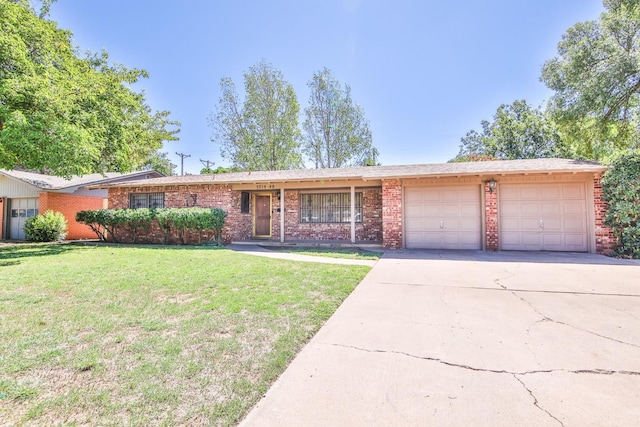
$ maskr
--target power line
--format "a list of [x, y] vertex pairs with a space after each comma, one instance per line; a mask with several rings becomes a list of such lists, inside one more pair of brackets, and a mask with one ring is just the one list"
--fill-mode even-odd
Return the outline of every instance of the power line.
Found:
[[208, 169], [216, 163], [208, 160], [206, 160], [200, 159], [200, 161], [203, 165], [204, 166]]
[[184, 158], [187, 158], [192, 156], [189, 154], [180, 153], [176, 152], [176, 156], [177, 155], [181, 157], [181, 175], [184, 175]]

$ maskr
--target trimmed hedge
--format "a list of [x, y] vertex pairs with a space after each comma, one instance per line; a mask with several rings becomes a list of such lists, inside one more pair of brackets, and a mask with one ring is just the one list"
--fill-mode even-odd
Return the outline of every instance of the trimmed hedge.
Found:
[[623, 257], [640, 258], [640, 151], [632, 151], [619, 156], [612, 161], [610, 169], [606, 172], [602, 181], [603, 189], [603, 198], [607, 203], [607, 210], [605, 218], [605, 224], [611, 227], [617, 239], [616, 253]]
[[[76, 221], [87, 225], [94, 231], [100, 240], [105, 241], [110, 237], [114, 242], [121, 242], [127, 240], [131, 243], [137, 243], [140, 238], [148, 242], [158, 242], [164, 244], [170, 244], [172, 236], [176, 236], [181, 244], [187, 244], [189, 234], [195, 232], [198, 236], [198, 244], [221, 240], [221, 233], [226, 217], [226, 212], [217, 208], [163, 208], [159, 209], [106, 209], [77, 212]], [[210, 237], [203, 241], [205, 232], [210, 232]]]

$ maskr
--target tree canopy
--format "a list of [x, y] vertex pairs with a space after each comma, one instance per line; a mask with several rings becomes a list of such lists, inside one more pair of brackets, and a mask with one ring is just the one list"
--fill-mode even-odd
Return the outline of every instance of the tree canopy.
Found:
[[143, 170], [154, 170], [161, 173], [166, 176], [171, 176], [176, 175], [175, 171], [176, 165], [172, 163], [168, 156], [168, 152], [162, 152], [158, 150], [147, 158], [145, 162], [141, 165]]
[[222, 94], [219, 100], [216, 112], [210, 117], [210, 124], [214, 130], [212, 141], [220, 144], [222, 157], [231, 161], [233, 166], [245, 170], [271, 170], [299, 168], [303, 165], [300, 149], [300, 133], [298, 125], [299, 106], [293, 86], [285, 80], [281, 72], [263, 60], [244, 73], [245, 98], [243, 103], [236, 93], [235, 85], [230, 78], [221, 78], [220, 85]]
[[377, 149], [372, 145], [372, 136], [368, 122], [365, 118], [363, 109], [352, 101], [350, 87], [346, 85], [342, 86], [332, 75], [329, 69], [325, 68], [321, 71], [314, 73], [312, 80], [308, 84], [311, 91], [308, 106], [305, 110], [306, 118], [303, 125], [304, 131], [304, 151], [310, 161], [314, 163], [316, 168], [324, 168], [367, 165], [374, 164], [378, 153]]
[[482, 131], [471, 130], [461, 140], [460, 152], [454, 161], [460, 161], [464, 159], [519, 159], [549, 157], [558, 157], [561, 152], [561, 144], [559, 136], [555, 130], [553, 125], [540, 110], [532, 107], [524, 100], [516, 100], [512, 104], [500, 106], [494, 116], [492, 122], [486, 121], [481, 121]]
[[[71, 32], [58, 28], [56, 23], [38, 16], [26, 1], [11, 1], [1, 0], [0, 5], [0, 168], [21, 168], [65, 176], [111, 171], [125, 172], [141, 167], [147, 159], [162, 147], [163, 141], [174, 140], [178, 123], [170, 120], [167, 111], [154, 112], [147, 104], [144, 95], [133, 90], [130, 86], [148, 76], [146, 71], [109, 63], [107, 53], [81, 55], [72, 47]], [[51, 2], [45, 0], [43, 14]]]
[[580, 22], [569, 28], [558, 45], [558, 55], [544, 64], [541, 80], [555, 92], [550, 103], [550, 108], [570, 147], [573, 156], [594, 159], [602, 159], [618, 151], [639, 147], [638, 127], [640, 116], [640, 2], [636, 0], [604, 0], [605, 11], [597, 21]]

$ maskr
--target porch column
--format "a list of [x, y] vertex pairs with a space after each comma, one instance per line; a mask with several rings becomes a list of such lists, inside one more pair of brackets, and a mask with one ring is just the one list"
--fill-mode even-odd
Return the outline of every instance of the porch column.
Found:
[[356, 242], [355, 223], [355, 186], [351, 186], [350, 190], [351, 192], [350, 202], [351, 206], [350, 205], [351, 213], [351, 242], [354, 243]]
[[285, 242], [285, 201], [284, 188], [281, 188], [280, 191], [280, 242], [283, 243]]

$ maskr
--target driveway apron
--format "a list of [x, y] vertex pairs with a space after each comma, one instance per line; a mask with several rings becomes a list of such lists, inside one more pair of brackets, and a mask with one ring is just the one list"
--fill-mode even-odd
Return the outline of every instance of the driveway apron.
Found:
[[300, 353], [241, 424], [248, 426], [326, 426], [529, 425], [533, 426], [638, 425], [640, 418], [640, 262], [613, 259], [592, 254], [420, 251], [388, 251], [330, 319]]

